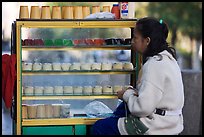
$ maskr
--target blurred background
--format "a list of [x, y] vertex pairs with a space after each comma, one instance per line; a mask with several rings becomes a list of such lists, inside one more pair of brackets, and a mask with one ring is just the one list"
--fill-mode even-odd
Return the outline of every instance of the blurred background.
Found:
[[[192, 109], [200, 108], [202, 107], [200, 100], [202, 100], [202, 93], [200, 89], [202, 89], [202, 77], [201, 79], [202, 71], [202, 2], [130, 2], [131, 6], [135, 9], [135, 18], [140, 18], [148, 16], [152, 16], [158, 19], [162, 19], [169, 25], [169, 33], [167, 42], [177, 50], [178, 63], [182, 71], [186, 95], [188, 95], [190, 99], [186, 99], [186, 104], [190, 106], [183, 111], [189, 112], [187, 110], [191, 109], [193, 114], [184, 117], [187, 119], [191, 119], [195, 117], [194, 112], [202, 114], [202, 110], [197, 110], [193, 111]], [[58, 61], [67, 62], [86, 62], [89, 58], [88, 62], [101, 62], [108, 61], [106, 62], [130, 61], [130, 53], [127, 51], [110, 51], [102, 54], [103, 51], [80, 53], [76, 51], [67, 51], [65, 52], [58, 52], [56, 55], [49, 51], [45, 54], [38, 52], [24, 52], [22, 57], [24, 61], [31, 62], [34, 60], [36, 62], [60, 62]], [[14, 21], [19, 18], [19, 9], [21, 5], [29, 6], [29, 12], [31, 6], [80, 6], [99, 6], [101, 7], [105, 5], [112, 7], [116, 2], [2, 2], [2, 54], [10, 54], [11, 46], [11, 26]], [[77, 38], [83, 38], [84, 34], [88, 34], [90, 38], [130, 38], [130, 29], [102, 29], [104, 30], [94, 29], [78, 29], [77, 32], [73, 29], [64, 29], [57, 31], [53, 29], [22, 29], [23, 33], [22, 39], [31, 38], [40, 38], [42, 37], [50, 39], [55, 38], [63, 38], [75, 36]], [[6, 109], [2, 100], [2, 128], [3, 134], [11, 134], [11, 124], [10, 113], [8, 109]], [[200, 125], [202, 119], [197, 114], [198, 120], [198, 127], [191, 122], [187, 122], [186, 126], [191, 126], [198, 129], [201, 134], [202, 124]], [[186, 130], [184, 134], [197, 134], [197, 130]], [[124, 54], [122, 59], [119, 58], [120, 54]], [[126, 82], [129, 76], [124, 76]], [[123, 81], [122, 84], [128, 84]], [[72, 55], [76, 55], [73, 59]], [[42, 60], [46, 58], [50, 60]], [[200, 102], [195, 102], [193, 99]], [[39, 53], [42, 58], [40, 58]], [[107, 76], [111, 79], [111, 77]]]
[[[188, 3], [182, 2], [131, 2], [135, 8], [135, 18], [141, 18], [147, 16], [152, 16], [157, 18], [166, 21], [169, 26], [170, 33], [167, 40], [170, 44], [172, 46], [176, 48], [178, 56], [178, 62], [181, 69], [187, 69], [202, 70], [202, 2], [186, 2]], [[63, 6], [67, 5], [71, 6], [75, 6], [79, 5], [84, 6], [94, 6], [101, 5], [99, 6], [108, 5], [112, 7], [112, 5], [117, 2], [28, 2], [3, 2], [2, 5], [2, 54], [8, 53], [9, 55], [10, 51], [11, 27], [12, 22], [19, 18], [19, 9], [20, 5], [27, 5], [30, 9], [30, 6], [35, 5], [41, 6], [45, 5], [54, 6], [52, 5], [59, 6]], [[104, 37], [107, 33], [101, 33], [100, 36]], [[112, 32], [118, 32], [116, 31], [109, 31], [108, 33], [110, 36]], [[54, 32], [57, 34], [53, 34], [53, 37], [58, 35], [56, 31]], [[11, 13], [11, 9], [16, 12]], [[125, 29], [124, 32], [125, 34]]]

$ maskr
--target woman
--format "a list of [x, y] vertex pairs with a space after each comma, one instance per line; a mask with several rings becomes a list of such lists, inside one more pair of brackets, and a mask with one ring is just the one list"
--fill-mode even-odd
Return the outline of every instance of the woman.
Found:
[[143, 55], [143, 65], [140, 71], [139, 77], [137, 83], [137, 89], [129, 88], [125, 90], [118, 91], [117, 97], [123, 100], [123, 103], [121, 103], [114, 113], [114, 116], [105, 119], [99, 120], [93, 125], [92, 133], [96, 135], [101, 135], [99, 134], [107, 135], [105, 134], [116, 135], [141, 134], [150, 135], [169, 134], [167, 135], [179, 134], [183, 129], [183, 121], [182, 110], [184, 103], [184, 96], [183, 85], [180, 68], [179, 67], [176, 60], [176, 53], [174, 49], [170, 48], [166, 40], [168, 36], [168, 28], [165, 22], [150, 17], [146, 17], [138, 20], [135, 27], [134, 32], [134, 36], [132, 40], [132, 45], [134, 50], [135, 50]]

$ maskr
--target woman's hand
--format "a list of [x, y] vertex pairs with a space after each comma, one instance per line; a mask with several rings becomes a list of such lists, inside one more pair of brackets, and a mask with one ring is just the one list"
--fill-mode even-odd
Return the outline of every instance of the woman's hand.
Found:
[[117, 93], [118, 98], [122, 100], [123, 100], [123, 94], [124, 94], [126, 90], [130, 89], [134, 90], [134, 94], [133, 95], [138, 97], [139, 95], [137, 90], [131, 86], [132, 87], [129, 87], [126, 89], [119, 90]]
[[134, 94], [133, 95], [138, 97], [139, 95], [137, 89], [136, 89], [132, 87], [128, 87], [127, 89], [131, 89], [134, 90]]
[[123, 90], [119, 90], [117, 93], [118, 99], [124, 100], [123, 99], [123, 94], [124, 94], [126, 90], [124, 88]]

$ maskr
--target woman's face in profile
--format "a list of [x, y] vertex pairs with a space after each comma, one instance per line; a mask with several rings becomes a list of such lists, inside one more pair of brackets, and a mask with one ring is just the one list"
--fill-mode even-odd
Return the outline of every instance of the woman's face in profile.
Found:
[[134, 34], [132, 41], [131, 40], [133, 50], [134, 50], [142, 54], [143, 52], [144, 54], [144, 52], [147, 47], [147, 40], [146, 39], [142, 37], [141, 33], [136, 30], [135, 29]]

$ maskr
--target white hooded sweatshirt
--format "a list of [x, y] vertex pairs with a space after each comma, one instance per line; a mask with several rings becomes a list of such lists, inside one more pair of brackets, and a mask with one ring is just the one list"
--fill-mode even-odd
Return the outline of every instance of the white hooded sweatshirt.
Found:
[[[182, 110], [184, 103], [184, 93], [181, 72], [176, 60], [173, 57], [168, 51], [165, 50], [159, 53], [163, 56], [162, 60], [158, 61], [159, 57], [157, 56], [150, 57], [144, 65], [143, 64], [141, 79], [139, 77], [139, 83], [137, 84], [139, 97], [133, 95], [134, 91], [135, 90], [129, 89], [125, 92], [122, 99], [126, 102], [131, 113], [133, 115], [140, 117], [140, 120], [150, 129], [144, 134], [149, 135], [168, 135], [179, 134], [183, 129], [183, 115], [168, 115], [162, 116], [154, 113], [156, 107], [157, 108], [169, 111]], [[118, 125], [119, 131], [121, 135], [127, 135], [127, 132], [125, 128], [124, 121], [124, 117], [118, 120]]]

